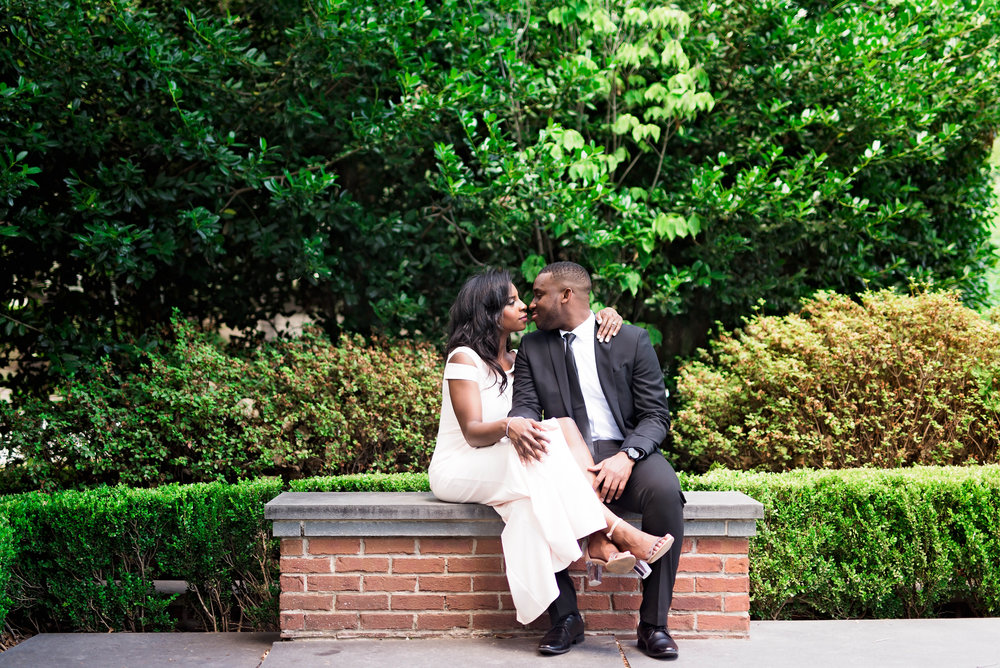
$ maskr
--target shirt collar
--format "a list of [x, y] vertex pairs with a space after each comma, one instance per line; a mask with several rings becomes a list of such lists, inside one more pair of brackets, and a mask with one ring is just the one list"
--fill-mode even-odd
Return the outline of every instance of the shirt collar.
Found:
[[572, 330], [559, 330], [561, 339], [566, 333], [571, 331], [579, 339], [586, 340], [593, 337], [596, 319], [594, 313], [591, 311], [585, 321]]

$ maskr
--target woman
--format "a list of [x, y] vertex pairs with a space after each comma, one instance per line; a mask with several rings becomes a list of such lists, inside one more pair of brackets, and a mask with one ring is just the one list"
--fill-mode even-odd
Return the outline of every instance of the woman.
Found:
[[[630, 549], [651, 563], [667, 552], [673, 540], [668, 536], [657, 538], [624, 523], [601, 503], [592, 487], [594, 475], [585, 469], [594, 462], [574, 423], [570, 419], [538, 421], [507, 417], [511, 401], [514, 354], [510, 349], [510, 335], [527, 327], [527, 309], [505, 271], [490, 270], [467, 280], [451, 309], [441, 417], [435, 451], [428, 472], [433, 493], [443, 501], [483, 503], [492, 506], [505, 522], [502, 540], [508, 581], [520, 623], [531, 623], [559, 595], [554, 575], [582, 556], [578, 539], [586, 538], [588, 570], [592, 580], [600, 580], [599, 565], [615, 573], [628, 573], [637, 562]], [[507, 437], [530, 431], [546, 441], [546, 451], [537, 459], [522, 460]], [[616, 312], [607, 310], [598, 315], [602, 325], [597, 338], [611, 337], [621, 324]]]

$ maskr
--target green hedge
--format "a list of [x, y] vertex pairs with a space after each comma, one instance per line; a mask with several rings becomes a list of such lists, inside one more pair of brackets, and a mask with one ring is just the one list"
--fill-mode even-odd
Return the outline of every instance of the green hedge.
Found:
[[[162, 630], [182, 627], [221, 630], [273, 629], [277, 619], [277, 545], [263, 516], [263, 504], [288, 487], [276, 479], [235, 484], [213, 483], [139, 490], [120, 487], [49, 494], [33, 493], [0, 498], [0, 606], [10, 606], [7, 624], [19, 632], [53, 631]], [[747, 473], [718, 469], [703, 475], [681, 475], [687, 490], [740, 490], [765, 504], [765, 517], [750, 545], [751, 615], [755, 618], [846, 618], [1000, 614], [1000, 476], [1000, 466], [899, 469], [895, 470], [797, 471], [785, 473]], [[426, 474], [344, 476], [293, 481], [293, 491], [425, 491]], [[154, 592], [154, 579], [185, 579], [191, 589], [179, 598]]]
[[[261, 480], [232, 485], [221, 483], [164, 486], [156, 489], [104, 488], [48, 494], [34, 492], [0, 499], [0, 514], [10, 522], [14, 557], [0, 578], [10, 578], [7, 590], [13, 602], [7, 624], [24, 631], [140, 631], [173, 629], [182, 620], [186, 627], [217, 631], [272, 628], [277, 621], [277, 547], [263, 518], [264, 504], [283, 490], [280, 480]], [[189, 591], [180, 597], [155, 592], [153, 580], [180, 579], [189, 582]]]
[[9, 585], [16, 553], [14, 542], [14, 533], [7, 518], [0, 516], [0, 630], [3, 630], [4, 623], [12, 603], [10, 596]]
[[752, 617], [765, 619], [820, 618], [891, 618], [1000, 614], [1000, 490], [1000, 466], [969, 467], [918, 467], [888, 471], [868, 469], [750, 473], [718, 469], [701, 476], [683, 476], [682, 485], [689, 490], [740, 490], [762, 503], [766, 514], [750, 544]]

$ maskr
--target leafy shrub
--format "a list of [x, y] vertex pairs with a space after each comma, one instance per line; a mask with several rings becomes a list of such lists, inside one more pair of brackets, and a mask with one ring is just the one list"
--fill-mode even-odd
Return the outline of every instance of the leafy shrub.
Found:
[[701, 359], [680, 366], [677, 390], [682, 402], [676, 417], [674, 446], [679, 464], [702, 470], [717, 462], [732, 468], [786, 469], [795, 467], [840, 468], [863, 466], [891, 467], [914, 464], [955, 464], [997, 461], [1000, 432], [1000, 326], [965, 307], [950, 293], [925, 293], [908, 296], [884, 291], [863, 294], [860, 304], [834, 293], [822, 293], [805, 303], [800, 313], [782, 317], [754, 317], [740, 332], [723, 332]]
[[[264, 504], [282, 490], [280, 481], [268, 480], [229, 485], [223, 484], [170, 485], [151, 490], [120, 487], [46, 494], [35, 492], [0, 499], [0, 513], [9, 519], [13, 532], [13, 609], [7, 622], [20, 630], [47, 631], [124, 631], [167, 630], [177, 623], [170, 606], [183, 608], [183, 616], [212, 631], [272, 628], [277, 616], [277, 547], [263, 519]], [[154, 590], [155, 579], [176, 579], [188, 581], [188, 592], [179, 599]]]
[[400, 474], [366, 474], [307, 478], [290, 481], [290, 491], [301, 492], [391, 492], [430, 491], [429, 482], [427, 473], [404, 473]]
[[14, 533], [7, 518], [0, 515], [0, 629], [4, 628], [4, 622], [12, 604], [9, 591], [13, 564], [16, 554], [14, 543]]
[[718, 469], [701, 476], [683, 476], [685, 489], [741, 490], [764, 505], [766, 514], [750, 544], [751, 615], [755, 618], [887, 618], [968, 615], [994, 616], [1000, 612], [1000, 568], [995, 557], [1000, 547], [1000, 468], [994, 466], [967, 467], [916, 467], [891, 471], [864, 469], [837, 471], [796, 471], [781, 473], [752, 473]]
[[126, 372], [107, 361], [88, 378], [71, 382], [59, 389], [59, 402], [30, 398], [12, 405], [0, 404], [0, 432], [10, 460], [0, 475], [6, 490], [51, 489], [99, 484], [157, 485], [162, 483], [237, 479], [263, 475], [279, 475], [286, 479], [312, 475], [426, 469], [436, 434], [440, 402], [440, 358], [429, 345], [365, 343], [360, 337], [343, 337], [336, 346], [316, 331], [296, 339], [267, 343], [244, 356], [229, 351], [208, 335], [196, 333], [189, 324], [175, 319], [176, 340], [166, 353], [150, 353], [142, 366]]

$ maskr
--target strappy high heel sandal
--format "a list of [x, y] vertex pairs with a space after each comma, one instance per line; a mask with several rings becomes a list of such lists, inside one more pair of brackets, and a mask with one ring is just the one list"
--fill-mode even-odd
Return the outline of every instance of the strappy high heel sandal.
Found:
[[[674, 537], [670, 534], [666, 534], [657, 540], [644, 557], [638, 561], [648, 565], [654, 563], [670, 550], [674, 542]], [[615, 530], [622, 521], [619, 517], [613, 524], [611, 528], [606, 534], [609, 540], [613, 542], [613, 534]], [[644, 578], [648, 576], [648, 572], [643, 575], [638, 568], [636, 570], [637, 574]]]
[[628, 551], [614, 553], [608, 561], [591, 555], [589, 549], [590, 539], [584, 538], [584, 547], [585, 561], [589, 586], [599, 586], [602, 582], [603, 571], [614, 574], [625, 574], [633, 570], [637, 563], [636, 558]]

